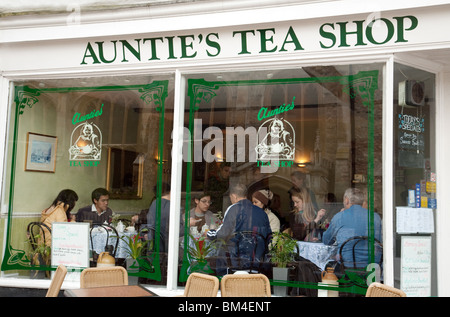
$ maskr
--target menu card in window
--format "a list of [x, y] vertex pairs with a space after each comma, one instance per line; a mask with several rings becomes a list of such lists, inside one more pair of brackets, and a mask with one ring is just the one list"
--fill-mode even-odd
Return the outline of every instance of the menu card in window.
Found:
[[[52, 224], [52, 245], [51, 264], [56, 267], [61, 264], [65, 265], [68, 269], [69, 273], [72, 269], [77, 269], [89, 267], [89, 223], [57, 222]], [[68, 275], [65, 279], [71, 279]], [[78, 274], [72, 274], [75, 276]]]
[[434, 233], [434, 219], [433, 210], [430, 208], [422, 208], [400, 207], [396, 207], [396, 232], [399, 234], [424, 233]]
[[427, 297], [431, 295], [431, 236], [402, 236], [401, 243], [401, 260], [400, 285], [402, 290], [410, 297]]

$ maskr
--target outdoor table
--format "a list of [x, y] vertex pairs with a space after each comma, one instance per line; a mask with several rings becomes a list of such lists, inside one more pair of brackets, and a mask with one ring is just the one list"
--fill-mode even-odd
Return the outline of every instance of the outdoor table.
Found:
[[139, 285], [123, 285], [121, 286], [115, 286], [99, 287], [89, 288], [71, 289], [67, 289], [63, 292], [65, 297], [147, 297], [158, 296], [158, 295], [143, 287]]
[[[105, 251], [106, 240], [107, 238], [107, 234], [103, 228], [99, 230], [92, 230], [92, 245], [90, 240], [89, 243], [90, 249], [93, 245], [93, 250], [98, 254]], [[119, 239], [118, 247], [115, 254], [115, 258], [127, 258], [129, 250], [127, 243], [121, 239]], [[117, 238], [114, 232], [110, 231], [109, 236], [108, 244], [114, 246], [116, 245]], [[129, 232], [123, 231], [125, 232], [119, 232], [119, 237], [123, 237], [127, 236], [130, 237], [137, 234], [136, 232]], [[91, 239], [89, 236], [89, 240]]]
[[334, 260], [338, 250], [338, 247], [334, 245], [326, 245], [321, 242], [313, 242], [297, 241], [297, 245], [299, 250], [299, 255], [308, 260], [312, 262], [316, 265], [321, 269], [324, 270], [326, 265], [329, 261]]

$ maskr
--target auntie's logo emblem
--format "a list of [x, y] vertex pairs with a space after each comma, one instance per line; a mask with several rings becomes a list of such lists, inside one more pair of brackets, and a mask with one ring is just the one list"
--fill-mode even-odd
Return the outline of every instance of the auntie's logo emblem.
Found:
[[292, 126], [288, 121], [275, 117], [268, 120], [263, 123], [258, 130], [258, 135], [261, 139], [255, 150], [257, 154], [257, 160], [294, 160], [295, 150], [295, 132]]
[[72, 133], [71, 138], [71, 146], [69, 150], [70, 160], [100, 160], [101, 158], [102, 135], [100, 130], [96, 124], [90, 123], [86, 121], [75, 128]]

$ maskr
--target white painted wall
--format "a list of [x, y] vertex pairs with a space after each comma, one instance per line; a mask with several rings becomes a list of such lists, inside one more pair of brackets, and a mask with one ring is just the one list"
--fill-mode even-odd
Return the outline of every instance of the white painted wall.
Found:
[[448, 138], [450, 134], [450, 126], [448, 122], [450, 115], [450, 71], [446, 71], [439, 74], [437, 79], [438, 87], [437, 96], [438, 102], [436, 123], [437, 125], [437, 136], [436, 145], [437, 169], [439, 172], [437, 175], [437, 200], [439, 201], [438, 210], [436, 214], [436, 230], [438, 234], [437, 243], [437, 271], [438, 293], [438, 297], [446, 297], [450, 296], [450, 275], [448, 271], [448, 263], [450, 263], [450, 253], [447, 248], [450, 244], [450, 230], [447, 229], [450, 222], [450, 215], [447, 206], [450, 206], [450, 171], [448, 165], [450, 154], [450, 144]]

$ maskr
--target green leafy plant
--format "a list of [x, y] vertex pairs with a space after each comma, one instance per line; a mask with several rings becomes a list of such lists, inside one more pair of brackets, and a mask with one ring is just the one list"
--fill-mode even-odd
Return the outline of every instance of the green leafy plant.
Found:
[[207, 259], [212, 253], [215, 249], [215, 246], [213, 241], [206, 243], [205, 238], [203, 236], [199, 238], [198, 239], [191, 235], [189, 235], [193, 245], [189, 244], [188, 247], [188, 252], [191, 258], [192, 258], [198, 261], [202, 261]]
[[[43, 239], [41, 239], [42, 235], [38, 234], [35, 237], [35, 242], [31, 239], [28, 240], [32, 248], [29, 254], [30, 262], [33, 267], [38, 266], [50, 266], [51, 260], [51, 247], [45, 244]], [[39, 271], [40, 270], [36, 270], [33, 277], [36, 277]], [[49, 272], [46, 271], [44, 276], [49, 277]]]
[[[32, 250], [30, 253], [30, 258], [33, 265], [50, 265], [51, 255], [51, 248], [50, 246], [45, 244], [43, 239], [41, 239], [42, 235], [39, 234], [35, 235], [35, 237], [36, 242], [31, 241], [33, 240], [29, 240], [32, 248]], [[41, 263], [41, 259], [42, 261], [44, 263]]]
[[137, 234], [130, 236], [124, 235], [126, 236], [121, 236], [120, 239], [124, 241], [127, 245], [128, 247], [127, 252], [130, 257], [134, 259], [141, 257], [143, 253], [147, 246], [151, 246], [152, 240], [144, 240]]
[[206, 238], [203, 236], [196, 238], [192, 235], [189, 235], [191, 241], [188, 246], [188, 256], [190, 259], [190, 264], [188, 270], [190, 272], [198, 272], [208, 274], [215, 273], [210, 267], [207, 261], [208, 257], [212, 255], [216, 248], [216, 240], [206, 242]]
[[269, 249], [270, 261], [276, 265], [277, 267], [284, 268], [288, 265], [286, 264], [291, 261], [293, 257], [294, 251], [296, 247], [296, 240], [294, 239], [288, 234], [280, 232], [275, 232], [273, 236], [272, 242]]

